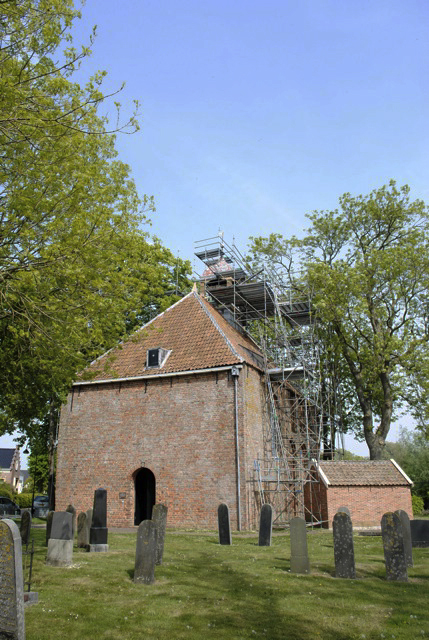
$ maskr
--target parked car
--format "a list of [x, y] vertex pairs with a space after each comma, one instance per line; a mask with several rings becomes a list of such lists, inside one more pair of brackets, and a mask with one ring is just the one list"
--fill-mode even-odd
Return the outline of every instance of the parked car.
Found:
[[11, 499], [0, 495], [0, 515], [12, 515], [19, 516], [21, 513], [20, 507], [14, 503]]
[[42, 496], [36, 496], [34, 499], [33, 503], [33, 507], [34, 509], [39, 508], [48, 508], [49, 506], [49, 497], [45, 495], [40, 495]]

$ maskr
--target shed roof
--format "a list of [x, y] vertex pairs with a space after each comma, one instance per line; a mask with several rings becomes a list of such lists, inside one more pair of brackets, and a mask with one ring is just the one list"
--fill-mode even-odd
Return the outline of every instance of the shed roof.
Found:
[[[171, 373], [201, 370], [245, 363], [263, 371], [263, 356], [256, 344], [248, 337], [229, 324], [218, 311], [196, 292], [193, 291], [138, 330], [130, 339], [105, 354], [90, 364], [77, 384], [82, 384], [87, 374], [91, 374], [91, 382], [97, 382], [148, 376], [154, 377]], [[159, 347], [169, 352], [164, 364], [159, 368], [146, 368], [147, 350]]]
[[12, 463], [16, 450], [14, 447], [13, 449], [7, 448], [0, 448], [0, 469], [5, 469], [9, 470], [12, 464]]
[[411, 485], [412, 482], [398, 464], [393, 460], [361, 461], [343, 461], [320, 461], [318, 466], [325, 478], [328, 481], [324, 483], [330, 486], [386, 486]]

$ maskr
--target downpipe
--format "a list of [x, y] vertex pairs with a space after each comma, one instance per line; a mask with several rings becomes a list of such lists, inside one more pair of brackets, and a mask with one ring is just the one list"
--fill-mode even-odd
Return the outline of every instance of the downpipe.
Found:
[[234, 381], [234, 411], [235, 433], [236, 457], [236, 472], [237, 494], [237, 527], [238, 531], [241, 531], [241, 500], [240, 477], [240, 467], [239, 444], [238, 419], [238, 379], [240, 371], [238, 367], [231, 367], [231, 375]]

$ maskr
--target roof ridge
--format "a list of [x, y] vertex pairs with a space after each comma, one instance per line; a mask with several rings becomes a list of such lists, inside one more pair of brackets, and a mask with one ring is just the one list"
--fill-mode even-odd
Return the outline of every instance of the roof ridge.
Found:
[[240, 362], [244, 362], [244, 360], [239, 354], [234, 347], [224, 332], [220, 327], [211, 313], [209, 309], [203, 302], [200, 295], [196, 291], [192, 291], [191, 294], [193, 294], [199, 303], [201, 307], [211, 321], [214, 326], [223, 338], [225, 342], [233, 354], [234, 356], [238, 358]]

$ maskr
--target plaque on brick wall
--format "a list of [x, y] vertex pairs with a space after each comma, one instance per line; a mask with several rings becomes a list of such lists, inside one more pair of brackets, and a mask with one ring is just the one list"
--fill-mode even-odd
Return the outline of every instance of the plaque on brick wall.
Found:
[[126, 493], [124, 492], [120, 492], [119, 495], [119, 499], [121, 499], [121, 500], [126, 498]]

